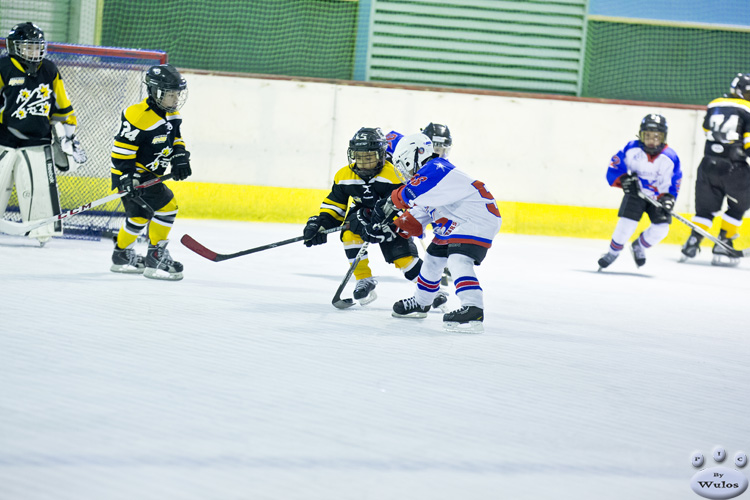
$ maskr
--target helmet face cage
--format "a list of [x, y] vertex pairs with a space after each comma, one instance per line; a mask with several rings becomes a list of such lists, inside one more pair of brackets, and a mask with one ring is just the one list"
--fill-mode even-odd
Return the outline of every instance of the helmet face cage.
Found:
[[662, 115], [654, 114], [650, 114], [642, 119], [639, 131], [639, 136], [640, 147], [647, 153], [652, 155], [661, 152], [666, 142], [668, 128], [666, 120]]
[[352, 138], [349, 142], [349, 147], [347, 151], [347, 156], [352, 170], [359, 176], [366, 179], [371, 178], [379, 173], [384, 166], [388, 144], [385, 136], [380, 128], [361, 128]]
[[432, 141], [424, 134], [420, 133], [404, 137], [399, 141], [393, 154], [395, 171], [401, 182], [405, 184], [414, 176], [424, 164], [434, 157], [435, 153]]
[[188, 94], [187, 84], [185, 80], [175, 68], [168, 64], [150, 67], [144, 78], [144, 83], [146, 86], [148, 95], [158, 107], [167, 112], [173, 112], [179, 110], [187, 100]]
[[430, 123], [423, 129], [422, 133], [430, 138], [433, 142], [434, 152], [442, 158], [448, 158], [452, 144], [452, 139], [450, 131], [446, 125], [440, 124]]
[[731, 83], [730, 86], [730, 95], [741, 99], [750, 100], [750, 73], [744, 74], [738, 73]]
[[30, 22], [15, 25], [9, 33], [6, 39], [6, 43], [9, 54], [19, 60], [24, 67], [27, 74], [31, 75], [35, 74], [38, 66], [44, 58], [46, 54], [47, 46], [43, 31], [37, 26]]
[[31, 63], [38, 63], [42, 61], [46, 54], [46, 41], [35, 41], [23, 40], [17, 41], [11, 40], [9, 43], [9, 53], [22, 60]]

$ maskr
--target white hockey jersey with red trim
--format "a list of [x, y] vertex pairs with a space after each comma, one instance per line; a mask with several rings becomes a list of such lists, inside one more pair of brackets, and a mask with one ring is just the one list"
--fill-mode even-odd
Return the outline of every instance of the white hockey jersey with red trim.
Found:
[[462, 243], [473, 244], [489, 248], [501, 225], [501, 217], [495, 199], [482, 182], [474, 179], [458, 169], [446, 159], [436, 158], [424, 165], [397, 193], [403, 204], [409, 207], [409, 212], [424, 226], [431, 222], [435, 237], [433, 242], [437, 244]]

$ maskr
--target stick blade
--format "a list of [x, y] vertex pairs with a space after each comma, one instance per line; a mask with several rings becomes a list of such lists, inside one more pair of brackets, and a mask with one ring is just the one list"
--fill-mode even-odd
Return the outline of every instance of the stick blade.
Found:
[[201, 256], [207, 259], [215, 262], [218, 261], [218, 254], [202, 245], [189, 235], [185, 234], [181, 238], [180, 242], [189, 249]]
[[333, 306], [339, 309], [346, 309], [355, 305], [355, 303], [353, 299], [349, 298], [347, 299], [338, 299], [340, 300], [334, 299], [332, 302]]
[[50, 223], [49, 221], [41, 223], [28, 222], [28, 223], [17, 222], [13, 222], [5, 220], [0, 220], [0, 233], [3, 233], [13, 235], [26, 235], [32, 230], [47, 224]]

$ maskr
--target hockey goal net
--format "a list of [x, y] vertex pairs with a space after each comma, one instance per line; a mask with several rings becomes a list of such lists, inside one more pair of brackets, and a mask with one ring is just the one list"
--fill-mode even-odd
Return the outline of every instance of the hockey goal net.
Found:
[[[76, 134], [88, 155], [88, 161], [74, 172], [57, 172], [61, 209], [65, 211], [106, 196], [111, 191], [110, 176], [110, 156], [113, 139], [120, 125], [120, 114], [127, 106], [137, 103], [145, 97], [142, 81], [145, 72], [151, 65], [167, 63], [166, 52], [48, 43], [47, 57], [57, 65], [77, 117], [78, 125]], [[97, 240], [115, 233], [119, 228], [125, 215], [121, 202], [117, 200], [80, 215], [65, 219], [63, 223], [64, 237]], [[6, 220], [19, 221], [20, 216], [15, 187], [4, 216]], [[4, 38], [0, 42], [1, 55], [7, 55]]]

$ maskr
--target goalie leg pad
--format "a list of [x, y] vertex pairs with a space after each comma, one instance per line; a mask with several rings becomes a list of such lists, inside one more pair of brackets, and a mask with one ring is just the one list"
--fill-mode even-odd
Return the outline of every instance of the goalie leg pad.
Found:
[[14, 181], [14, 170], [16, 161], [18, 157], [16, 149], [7, 148], [0, 146], [0, 214], [4, 213], [12, 193]]
[[[50, 217], [60, 212], [60, 206], [53, 160], [51, 146], [34, 146], [19, 150], [20, 157], [15, 169], [15, 180], [21, 216], [23, 221], [27, 222]], [[28, 234], [28, 238], [36, 238], [43, 242], [47, 241], [52, 236], [62, 235], [62, 221], [58, 221], [33, 230]]]

